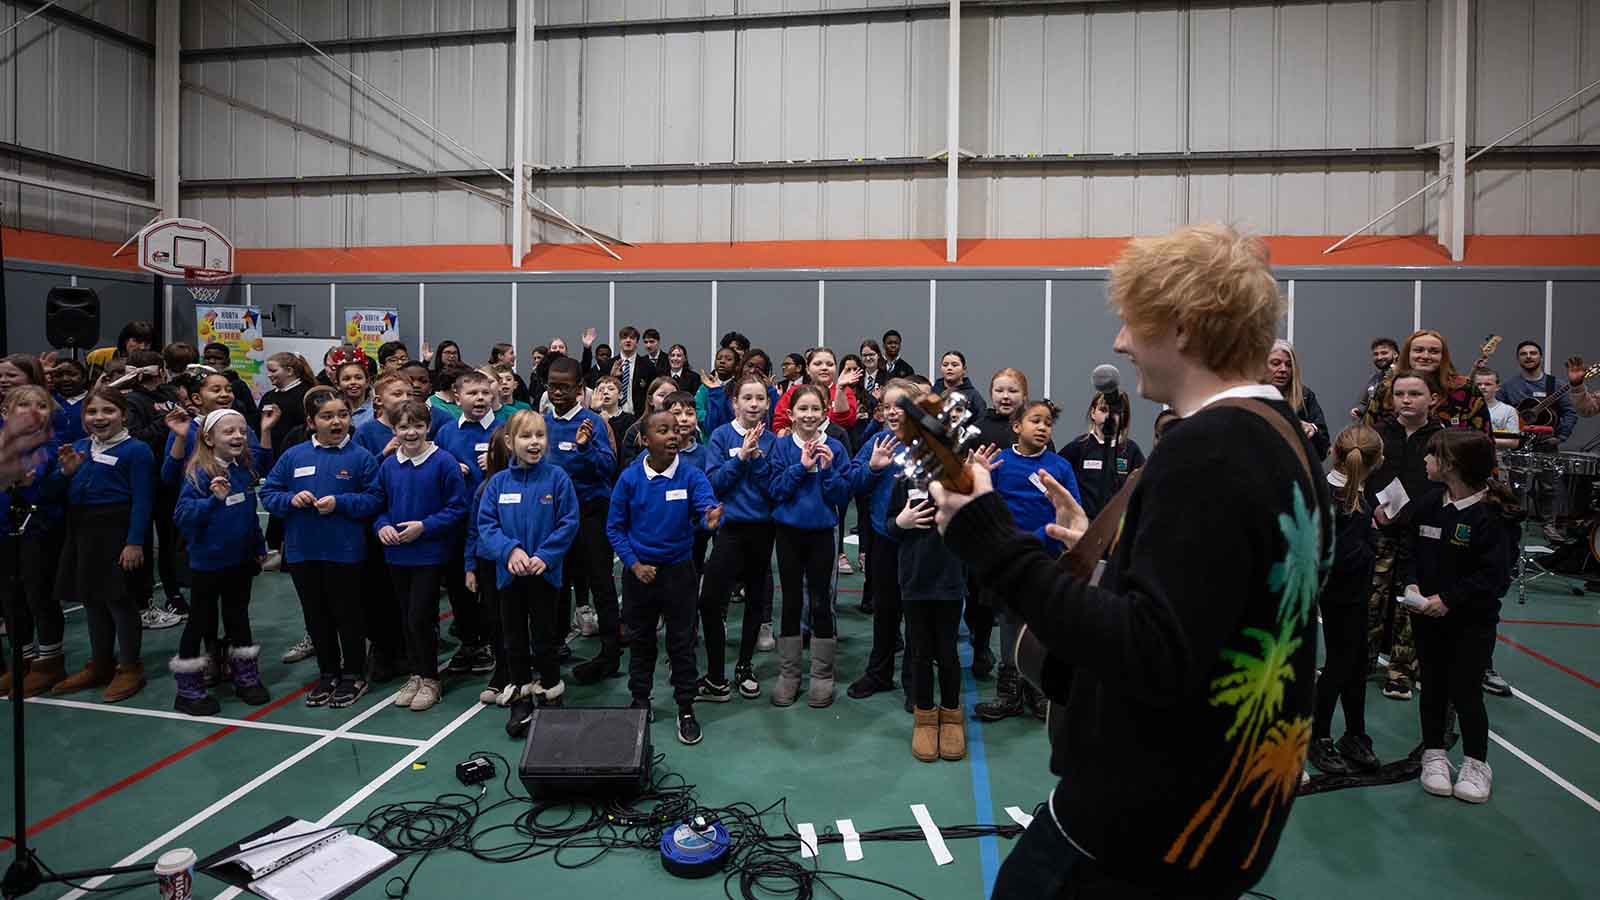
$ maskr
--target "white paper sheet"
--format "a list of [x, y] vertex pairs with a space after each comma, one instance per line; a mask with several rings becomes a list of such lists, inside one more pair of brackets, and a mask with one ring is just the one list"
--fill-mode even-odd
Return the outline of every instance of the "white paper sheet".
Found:
[[325, 900], [395, 859], [393, 853], [372, 841], [345, 833], [326, 846], [250, 884], [251, 891], [271, 900]]
[[1377, 494], [1377, 498], [1387, 517], [1392, 520], [1396, 518], [1400, 512], [1409, 503], [1410, 499], [1401, 481], [1397, 478]]

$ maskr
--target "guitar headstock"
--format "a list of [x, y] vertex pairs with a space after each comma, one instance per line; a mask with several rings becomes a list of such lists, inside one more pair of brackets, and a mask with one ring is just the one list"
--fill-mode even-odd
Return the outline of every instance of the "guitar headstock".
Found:
[[894, 459], [899, 470], [897, 476], [924, 490], [934, 480], [951, 490], [964, 494], [972, 493], [973, 485], [965, 464], [966, 454], [979, 440], [979, 431], [969, 423], [973, 414], [962, 395], [953, 392], [944, 397], [929, 394], [916, 401], [902, 395], [897, 402], [902, 414], [897, 436], [903, 446]]
[[1480, 356], [1474, 365], [1472, 369], [1482, 368], [1486, 366], [1488, 360], [1497, 350], [1503, 339], [1502, 335], [1490, 334], [1486, 338], [1480, 348]]

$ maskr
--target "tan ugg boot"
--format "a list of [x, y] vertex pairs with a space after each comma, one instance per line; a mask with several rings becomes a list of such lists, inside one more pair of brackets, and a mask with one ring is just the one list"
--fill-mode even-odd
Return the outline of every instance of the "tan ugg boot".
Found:
[[88, 661], [83, 669], [55, 685], [50, 692], [55, 695], [67, 694], [89, 689], [103, 687], [111, 682], [115, 673], [115, 662], [109, 659]]
[[147, 684], [142, 663], [136, 663], [129, 665], [117, 665], [114, 676], [102, 694], [102, 702], [113, 703], [127, 699], [138, 693]]
[[914, 712], [914, 726], [911, 745], [913, 755], [918, 761], [933, 762], [939, 758], [939, 745], [940, 731], [938, 710], [916, 708]]
[[14, 679], [18, 684], [22, 684], [25, 677], [31, 668], [31, 660], [23, 659], [22, 667], [16, 674], [15, 680], [11, 671], [7, 671], [0, 675], [0, 697], [10, 697]]
[[31, 662], [26, 677], [23, 682], [23, 696], [31, 698], [46, 693], [66, 678], [64, 656], [57, 655], [52, 657], [38, 659]]
[[959, 761], [966, 756], [966, 743], [964, 727], [964, 713], [961, 708], [949, 709], [940, 707], [937, 711], [938, 733], [938, 752], [940, 757], [947, 761]]

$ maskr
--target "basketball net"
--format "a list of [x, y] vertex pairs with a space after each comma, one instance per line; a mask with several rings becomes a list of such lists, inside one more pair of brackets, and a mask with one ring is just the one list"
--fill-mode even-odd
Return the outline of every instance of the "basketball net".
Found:
[[220, 284], [234, 275], [230, 270], [190, 267], [184, 267], [184, 284], [190, 294], [193, 301], [198, 304], [208, 304], [217, 301], [223, 293]]

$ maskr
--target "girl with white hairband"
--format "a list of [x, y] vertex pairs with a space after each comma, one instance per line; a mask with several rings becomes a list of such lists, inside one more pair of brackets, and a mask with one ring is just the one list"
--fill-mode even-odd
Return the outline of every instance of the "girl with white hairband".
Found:
[[248, 613], [252, 581], [267, 551], [258, 521], [249, 428], [242, 414], [228, 406], [208, 412], [197, 426], [198, 440], [184, 470], [174, 519], [188, 546], [192, 583], [189, 618], [180, 637], [178, 654], [169, 664], [178, 685], [174, 709], [192, 716], [215, 715], [221, 707], [208, 692], [205, 677], [212, 665], [202, 646], [214, 636], [220, 616], [229, 653], [236, 697], [247, 704], [260, 706], [271, 699], [260, 678], [258, 663], [260, 648], [253, 640]]

